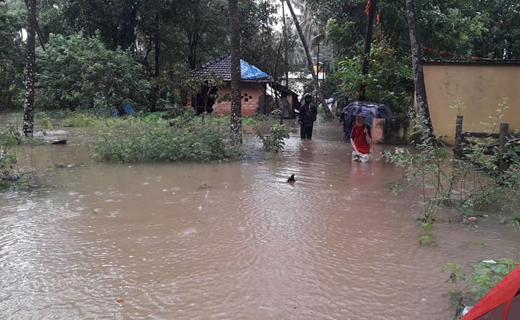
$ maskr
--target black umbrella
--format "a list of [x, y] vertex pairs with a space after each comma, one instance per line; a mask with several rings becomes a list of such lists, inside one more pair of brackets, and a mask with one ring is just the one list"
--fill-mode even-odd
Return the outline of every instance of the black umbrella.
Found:
[[350, 104], [346, 107], [344, 111], [346, 111], [349, 115], [358, 116], [378, 118], [390, 118], [394, 117], [387, 105], [372, 102], [362, 101], [355, 101]]

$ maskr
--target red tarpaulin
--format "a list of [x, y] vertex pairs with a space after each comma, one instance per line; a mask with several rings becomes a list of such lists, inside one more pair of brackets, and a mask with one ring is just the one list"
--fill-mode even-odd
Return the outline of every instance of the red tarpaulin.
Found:
[[461, 320], [520, 320], [520, 266], [518, 266], [498, 284], [473, 307]]

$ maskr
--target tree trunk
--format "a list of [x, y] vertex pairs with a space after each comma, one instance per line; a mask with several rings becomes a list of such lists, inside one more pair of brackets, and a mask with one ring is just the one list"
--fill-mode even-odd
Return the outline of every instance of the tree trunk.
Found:
[[[319, 79], [320, 67], [320, 59], [319, 61], [320, 53], [320, 44], [318, 41], [317, 53], [317, 57], [316, 61], [317, 69], [318, 81]], [[319, 85], [319, 80], [318, 82], [318, 87]]]
[[318, 98], [320, 101], [324, 110], [327, 115], [332, 116], [332, 112], [328, 108], [326, 104], [322, 94], [321, 89], [318, 82], [319, 82], [318, 76], [314, 70], [312, 61], [308, 45], [300, 25], [293, 8], [289, 0], [286, 0], [286, 2], [292, 17], [300, 38], [306, 54], [308, 68], [312, 75], [314, 80], [314, 86], [317, 92]]
[[[364, 56], [362, 64], [362, 74], [363, 76], [368, 74], [368, 70], [370, 58], [372, 37], [373, 33], [373, 23], [375, 15], [377, 8], [377, 0], [369, 0], [370, 5], [368, 18], [366, 35], [365, 39]], [[358, 101], [364, 101], [365, 99], [366, 87], [367, 86], [363, 84], [360, 89]]]
[[241, 77], [240, 54], [240, 34], [238, 12], [238, 0], [228, 0], [229, 6], [230, 33], [231, 41], [231, 88], [232, 92], [230, 128], [230, 136], [233, 144], [238, 145], [242, 143], [242, 136], [241, 132], [242, 130], [241, 107]]
[[[45, 51], [46, 48], [45, 47], [43, 35], [39, 26], [39, 24], [37, 20], [37, 15], [35, 18], [35, 27], [36, 33], [38, 36], [39, 41], [43, 51]], [[27, 8], [29, 7], [28, 0], [25, 0], [25, 3]]]
[[410, 38], [412, 57], [412, 62], [414, 75], [415, 95], [419, 115], [421, 119], [421, 124], [424, 130], [423, 132], [428, 132], [428, 135], [424, 135], [423, 140], [429, 139], [433, 142], [434, 133], [428, 106], [426, 89], [424, 80], [424, 76], [422, 60], [422, 56], [417, 18], [417, 14], [414, 0], [406, 0], [407, 16], [410, 34]]
[[285, 84], [286, 88], [289, 88], [289, 71], [288, 54], [288, 50], [287, 35], [288, 37], [287, 29], [285, 11], [285, 5], [283, 0], [282, 1], [281, 0], [282, 4], [283, 26], [283, 38], [284, 52], [285, 72]]
[[37, 0], [27, 0], [27, 44], [26, 59], [25, 82], [26, 91], [24, 105], [24, 111], [23, 132], [25, 136], [33, 136], [34, 120], [34, 105], [36, 69], [35, 47], [36, 25], [36, 10]]
[[160, 55], [160, 45], [159, 28], [160, 24], [159, 17], [159, 13], [157, 13], [155, 19], [155, 32], [154, 39], [155, 59], [155, 75], [156, 79], [159, 75], [160, 65], [160, 59], [159, 61]]

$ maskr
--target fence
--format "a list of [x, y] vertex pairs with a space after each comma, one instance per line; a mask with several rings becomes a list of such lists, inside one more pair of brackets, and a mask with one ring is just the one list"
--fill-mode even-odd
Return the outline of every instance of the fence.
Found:
[[464, 158], [464, 146], [472, 143], [466, 139], [469, 138], [489, 138], [498, 139], [498, 142], [483, 146], [484, 150], [486, 154], [498, 154], [499, 164], [499, 170], [502, 171], [508, 169], [508, 163], [506, 157], [504, 156], [508, 151], [508, 146], [511, 144], [520, 142], [520, 137], [511, 137], [509, 133], [509, 123], [500, 123], [500, 129], [499, 134], [474, 132], [463, 132], [463, 115], [457, 115], [456, 129], [455, 134], [455, 144], [454, 153], [457, 158]]

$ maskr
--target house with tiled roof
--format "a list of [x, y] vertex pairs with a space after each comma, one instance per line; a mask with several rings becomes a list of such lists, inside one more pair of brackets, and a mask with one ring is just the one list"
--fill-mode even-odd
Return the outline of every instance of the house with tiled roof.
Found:
[[[293, 117], [294, 113], [294, 108], [299, 108], [298, 99], [298, 94], [275, 82], [273, 78], [265, 72], [241, 59], [241, 96], [242, 114], [246, 116], [258, 114], [266, 114], [273, 110], [275, 106], [275, 94], [279, 99], [279, 103], [284, 106], [284, 116], [288, 118]], [[191, 70], [189, 76], [191, 78], [206, 79], [208, 84], [217, 79], [223, 83], [220, 86], [211, 88], [205, 87], [198, 94], [188, 98], [188, 105], [192, 106], [200, 113], [205, 111], [218, 114], [229, 114], [231, 111], [231, 56], [227, 54], [205, 64], [200, 68], [196, 70]]]

